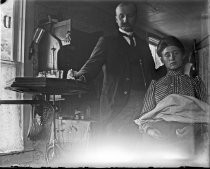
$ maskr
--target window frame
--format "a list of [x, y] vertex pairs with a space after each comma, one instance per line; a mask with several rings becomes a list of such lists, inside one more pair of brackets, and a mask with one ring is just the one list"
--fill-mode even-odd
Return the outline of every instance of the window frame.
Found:
[[160, 59], [158, 55], [157, 54], [157, 46], [161, 38], [159, 36], [149, 33], [147, 37], [148, 39], [149, 46], [153, 57], [153, 59], [155, 63], [155, 69], [157, 69], [161, 66], [163, 65], [163, 64]]
[[[12, 15], [11, 16], [13, 17], [11, 23], [12, 27], [12, 40], [11, 38], [12, 43], [11, 44], [12, 60], [5, 60], [1, 59], [1, 63], [11, 65], [9, 64], [15, 65], [15, 76], [23, 76], [24, 72], [24, 54], [25, 34], [25, 18], [26, 4], [26, 0], [7, 0], [9, 1], [13, 1], [12, 11], [13, 11]], [[2, 153], [0, 155], [7, 155], [17, 153], [24, 151], [25, 147], [24, 128], [23, 105], [19, 105], [20, 111], [19, 116], [20, 114], [20, 119], [19, 117], [20, 123], [20, 131], [21, 135], [20, 136], [22, 139], [23, 148], [20, 150], [9, 150], [8, 152]], [[23, 94], [19, 93], [20, 98], [19, 96], [18, 98], [23, 99]]]

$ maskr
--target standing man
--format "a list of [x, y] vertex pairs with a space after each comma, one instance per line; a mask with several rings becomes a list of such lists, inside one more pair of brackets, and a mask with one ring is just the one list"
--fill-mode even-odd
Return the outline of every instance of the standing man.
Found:
[[74, 73], [74, 77], [77, 79], [88, 82], [95, 78], [102, 69], [103, 73], [103, 79], [100, 100], [100, 118], [99, 122], [102, 134], [106, 132], [114, 134], [110, 136], [116, 136], [121, 133], [123, 133], [127, 136], [135, 130], [138, 132], [138, 128], [133, 128], [132, 124], [137, 114], [142, 108], [142, 104], [145, 93], [155, 71], [155, 65], [147, 41], [139, 38], [134, 32], [134, 28], [137, 18], [137, 7], [134, 3], [128, 2], [122, 2], [116, 8], [116, 22], [119, 28], [118, 34], [112, 36], [102, 37], [99, 39], [90, 57], [80, 70]]

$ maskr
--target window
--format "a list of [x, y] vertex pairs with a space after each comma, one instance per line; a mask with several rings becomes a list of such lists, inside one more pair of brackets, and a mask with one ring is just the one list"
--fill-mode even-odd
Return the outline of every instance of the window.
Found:
[[[0, 6], [1, 10], [1, 44], [0, 67], [0, 100], [14, 100], [23, 98], [21, 94], [11, 91], [5, 89], [6, 86], [10, 85], [16, 76], [21, 76], [23, 72], [23, 36], [24, 30], [23, 21], [25, 1], [13, 0], [8, 0]], [[23, 151], [23, 128], [22, 105], [5, 105], [1, 104], [0, 107], [0, 153], [7, 153], [15, 151]]]
[[152, 54], [155, 64], [155, 68], [157, 69], [161, 66], [163, 65], [163, 64], [160, 59], [158, 55], [157, 54], [157, 45], [159, 41], [159, 40], [153, 37], [148, 37], [150, 50], [151, 50]]

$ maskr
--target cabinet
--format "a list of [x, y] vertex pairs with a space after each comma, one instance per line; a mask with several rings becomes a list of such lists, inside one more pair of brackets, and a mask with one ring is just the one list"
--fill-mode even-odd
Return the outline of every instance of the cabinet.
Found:
[[56, 119], [56, 132], [58, 141], [63, 145], [67, 145], [71, 147], [81, 147], [86, 148], [89, 144], [90, 139], [91, 135], [91, 126], [93, 122], [92, 121], [80, 120], [74, 120], [66, 119], [58, 118], [60, 119]]

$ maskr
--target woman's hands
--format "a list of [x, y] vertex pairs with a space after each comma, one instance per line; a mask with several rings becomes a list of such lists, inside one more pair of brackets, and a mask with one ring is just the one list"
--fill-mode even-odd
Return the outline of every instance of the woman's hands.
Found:
[[163, 136], [159, 130], [157, 129], [152, 128], [148, 128], [147, 130], [147, 134], [151, 136], [152, 137], [157, 138], [155, 139], [159, 139], [163, 138]]

